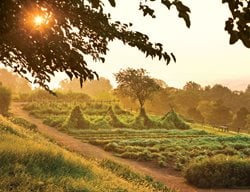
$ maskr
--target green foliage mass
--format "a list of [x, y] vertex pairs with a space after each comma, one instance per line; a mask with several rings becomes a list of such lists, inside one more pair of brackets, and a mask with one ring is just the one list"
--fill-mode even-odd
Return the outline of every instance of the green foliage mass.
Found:
[[105, 150], [110, 151], [121, 157], [142, 161], [149, 161], [154, 162], [161, 166], [172, 168], [178, 171], [180, 171], [194, 159], [198, 160], [218, 155], [219, 154], [224, 154], [230, 156], [236, 156], [239, 158], [250, 158], [250, 137], [234, 136], [228, 137], [211, 135], [203, 131], [191, 130], [193, 129], [185, 130], [165, 130], [163, 131], [150, 129], [152, 130], [131, 130], [115, 131], [107, 133], [98, 131], [90, 132], [74, 133], [84, 141], [88, 141], [95, 145], [98, 145], [104, 148]]
[[[80, 79], [81, 87], [84, 80], [89, 79], [91, 80], [99, 76], [87, 66], [86, 55], [95, 61], [106, 62], [104, 57], [108, 51], [108, 44], [116, 39], [131, 47], [135, 47], [147, 56], [156, 57], [169, 63], [171, 59], [175, 60], [173, 53], [164, 52], [162, 43], [152, 43], [147, 35], [131, 29], [131, 24], [123, 24], [119, 21], [115, 22], [111, 20], [111, 14], [104, 11], [104, 6], [111, 5], [107, 2], [98, 0], [73, 0], [51, 1], [47, 0], [39, 1], [17, 1], [1, 0], [0, 8], [0, 21], [2, 24], [0, 27], [0, 62], [6, 66], [11, 68], [22, 76], [28, 77], [27, 72], [33, 77], [32, 81], [49, 90], [48, 83], [56, 72], [64, 72], [71, 79], [75, 78]], [[190, 9], [180, 1], [169, 2], [163, 1], [160, 5], [165, 8], [176, 7], [180, 17], [184, 19], [188, 28], [190, 25], [189, 13]], [[149, 15], [153, 17], [152, 9], [147, 2], [142, 3], [138, 2], [138, 7], [143, 11], [144, 16]], [[44, 17], [46, 21], [42, 25], [37, 25], [33, 21], [37, 14]], [[111, 6], [115, 6], [114, 0], [112, 0]]]
[[162, 119], [161, 122], [163, 126], [164, 127], [165, 127], [169, 129], [190, 129], [191, 127], [186, 123], [185, 122], [177, 113], [174, 113], [176, 112], [172, 110], [166, 114]]
[[108, 110], [108, 114], [110, 117], [110, 125], [114, 127], [126, 127], [126, 125], [122, 122], [119, 120], [114, 111], [112, 107], [111, 106]]
[[[157, 122], [155, 122], [149, 118], [147, 114], [146, 113], [144, 108], [143, 107], [140, 111], [139, 115], [135, 118], [135, 120], [131, 125], [132, 128], [137, 128], [141, 129], [157, 127]], [[159, 127], [159, 124], [158, 125]]]
[[0, 84], [0, 115], [6, 115], [8, 114], [8, 110], [11, 102], [11, 91], [2, 85], [1, 81]]
[[63, 126], [64, 128], [71, 129], [88, 129], [90, 127], [90, 123], [84, 118], [82, 112], [80, 108], [80, 106], [75, 106], [72, 110], [68, 118]]
[[241, 159], [237, 157], [232, 157], [223, 155], [219, 155], [211, 158], [206, 158], [202, 160], [191, 163], [187, 168], [185, 172], [185, 176], [188, 181], [196, 186], [203, 188], [222, 188], [227, 187], [225, 188], [242, 187], [250, 187], [250, 158], [246, 159]]

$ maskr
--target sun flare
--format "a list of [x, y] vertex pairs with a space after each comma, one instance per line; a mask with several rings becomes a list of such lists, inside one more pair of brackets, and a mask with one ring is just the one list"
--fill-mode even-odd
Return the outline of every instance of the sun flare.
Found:
[[45, 24], [45, 18], [39, 15], [38, 15], [34, 17], [34, 23], [36, 26], [40, 26], [44, 24]]

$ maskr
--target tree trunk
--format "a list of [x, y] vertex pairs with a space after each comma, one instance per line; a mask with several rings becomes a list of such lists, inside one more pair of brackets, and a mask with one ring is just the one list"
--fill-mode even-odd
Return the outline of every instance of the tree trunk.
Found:
[[146, 116], [146, 114], [145, 109], [142, 105], [140, 108], [140, 112], [139, 116], [147, 117]]

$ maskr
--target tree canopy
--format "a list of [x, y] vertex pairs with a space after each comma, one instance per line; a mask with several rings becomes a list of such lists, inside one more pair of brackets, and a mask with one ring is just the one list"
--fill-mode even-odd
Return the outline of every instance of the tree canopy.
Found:
[[139, 101], [141, 111], [142, 111], [146, 100], [150, 98], [153, 94], [154, 93], [160, 90], [160, 86], [149, 76], [147, 74], [146, 70], [142, 69], [137, 69], [127, 68], [129, 69], [122, 70], [115, 74], [116, 82], [117, 80], [118, 85], [116, 89], [117, 93], [126, 96], [130, 97], [135, 100]]
[[[118, 21], [115, 22], [111, 20], [111, 14], [103, 12], [104, 1], [100, 0], [57, 0], [53, 1], [47, 0], [1, 0], [0, 5], [0, 62], [11, 68], [22, 76], [30, 79], [27, 73], [33, 76], [33, 83], [37, 83], [49, 91], [48, 83], [56, 72], [65, 72], [71, 80], [74, 77], [80, 79], [81, 86], [85, 79], [92, 79], [99, 76], [87, 66], [86, 56], [91, 56], [94, 61], [105, 61], [104, 57], [108, 50], [108, 43], [116, 39], [132, 47], [136, 47], [148, 56], [155, 57], [165, 60], [169, 63], [171, 58], [175, 60], [174, 54], [163, 51], [163, 45], [159, 43], [152, 43], [147, 35], [137, 31], [130, 30], [131, 24], [123, 24]], [[177, 0], [171, 2], [167, 0], [162, 0], [161, 4], [165, 6], [169, 9], [175, 5], [180, 17], [184, 19], [188, 28], [190, 25], [189, 12], [189, 8]], [[149, 15], [154, 18], [154, 10], [147, 5], [148, 2], [141, 0], [138, 5], [144, 16]], [[110, 5], [114, 7], [116, 4], [114, 0], [109, 0]]]
[[[87, 79], [92, 79], [99, 76], [87, 66], [86, 56], [90, 56], [95, 61], [105, 61], [104, 57], [107, 53], [108, 49], [108, 43], [114, 40], [119, 40], [128, 45], [137, 48], [148, 56], [164, 60], [168, 63], [173, 59], [175, 62], [175, 56], [171, 53], [166, 52], [161, 43], [152, 43], [148, 36], [138, 31], [134, 31], [130, 29], [132, 24], [123, 24], [118, 21], [112, 21], [110, 13], [105, 13], [103, 8], [108, 4], [115, 7], [117, 1], [113, 0], [106, 1], [100, 0], [56, 0], [52, 1], [48, 0], [1, 0], [0, 5], [0, 63], [10, 67], [22, 76], [31, 80], [29, 73], [33, 76], [32, 82], [38, 84], [48, 90], [49, 90], [48, 84], [51, 80], [51, 76], [58, 72], [64, 72], [68, 75], [70, 79], [75, 78], [80, 79], [80, 85]], [[234, 43], [238, 40], [242, 41], [246, 47], [250, 48], [250, 28], [249, 24], [250, 20], [250, 4], [248, 0], [223, 0], [222, 3], [228, 3], [232, 16], [226, 23], [226, 29], [231, 36], [230, 43]], [[142, 12], [144, 16], [156, 17], [156, 10], [152, 9], [153, 5], [158, 3], [168, 9], [176, 8], [179, 17], [184, 19], [187, 27], [190, 27], [190, 9], [179, 0], [138, 0], [138, 7]]]

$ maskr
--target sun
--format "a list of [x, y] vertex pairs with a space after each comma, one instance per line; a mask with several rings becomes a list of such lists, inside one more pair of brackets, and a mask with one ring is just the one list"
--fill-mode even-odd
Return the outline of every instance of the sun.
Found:
[[39, 15], [35, 16], [33, 21], [36, 26], [40, 26], [46, 23], [45, 18], [42, 16]]

